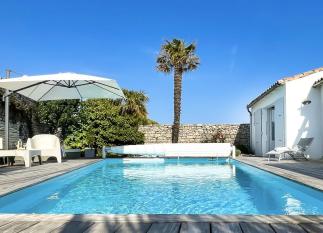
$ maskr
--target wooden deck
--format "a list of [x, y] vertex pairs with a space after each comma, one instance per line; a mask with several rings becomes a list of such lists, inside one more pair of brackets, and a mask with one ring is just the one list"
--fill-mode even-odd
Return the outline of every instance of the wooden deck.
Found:
[[217, 233], [221, 232], [226, 233], [286, 233], [290, 232], [297, 233], [319, 233], [323, 232], [323, 216], [251, 216], [229, 215], [225, 216], [217, 215], [27, 215], [21, 214], [19, 215], [0, 215], [0, 232], [12, 232], [10, 233], [21, 232], [25, 233], [40, 232], [44, 233], [51, 232], [64, 232], [68, 233], [79, 232], [93, 233], [94, 232], [141, 233]]
[[268, 161], [268, 159], [263, 157], [239, 157], [235, 159], [237, 160], [264, 170], [284, 177], [307, 185], [316, 189], [323, 191], [323, 161], [305, 161], [283, 160], [280, 161], [276, 160]]
[[0, 196], [10, 193], [23, 188], [49, 179], [54, 177], [79, 168], [90, 164], [100, 161], [96, 159], [94, 160], [86, 159], [79, 159], [75, 160], [70, 160], [64, 161], [60, 164], [56, 163], [48, 163], [40, 165], [33, 164], [33, 166], [29, 168], [25, 168], [23, 165], [19, 166], [12, 166], [0, 167]]

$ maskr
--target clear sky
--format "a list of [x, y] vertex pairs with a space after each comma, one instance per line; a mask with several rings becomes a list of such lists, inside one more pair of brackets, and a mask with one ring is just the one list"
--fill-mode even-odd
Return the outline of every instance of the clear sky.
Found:
[[172, 76], [159, 73], [155, 71], [155, 60], [161, 44], [167, 39], [178, 38], [197, 43], [197, 53], [202, 61], [199, 69], [185, 76], [183, 82], [182, 123], [237, 123], [248, 122], [248, 114], [245, 107], [247, 103], [279, 78], [303, 72], [323, 65], [323, 1], [301, 0], [240, 0], [180, 1], [174, 0], [150, 1], [131, 0], [127, 1], [71, 0], [40, 1], [0, 0], [0, 72], [3, 77], [5, 68], [10, 68], [20, 73], [30, 75], [63, 72], [75, 72], [103, 76], [116, 79], [122, 87], [132, 89], [145, 91], [150, 99], [148, 106], [150, 117], [161, 123], [171, 123], [173, 115], [173, 83]]

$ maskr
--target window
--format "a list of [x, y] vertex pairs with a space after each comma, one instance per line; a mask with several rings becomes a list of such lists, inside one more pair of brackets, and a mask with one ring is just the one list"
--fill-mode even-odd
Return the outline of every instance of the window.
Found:
[[275, 141], [275, 123], [274, 119], [275, 115], [274, 112], [275, 114], [275, 110], [273, 107], [271, 110], [271, 120], [270, 118], [271, 122], [271, 140], [274, 141]]

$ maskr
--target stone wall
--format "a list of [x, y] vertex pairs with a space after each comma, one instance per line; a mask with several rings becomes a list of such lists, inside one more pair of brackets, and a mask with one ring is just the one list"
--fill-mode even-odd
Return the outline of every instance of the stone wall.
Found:
[[[214, 142], [214, 135], [221, 131], [225, 138], [225, 142], [231, 143], [235, 145], [243, 145], [249, 148], [249, 140], [250, 136], [249, 124], [192, 124], [187, 125], [182, 125], [180, 128], [179, 143], [189, 143], [210, 142]], [[148, 125], [146, 126], [140, 126], [139, 129], [140, 132], [144, 133], [145, 137], [145, 143], [171, 143], [171, 135], [172, 125]]]

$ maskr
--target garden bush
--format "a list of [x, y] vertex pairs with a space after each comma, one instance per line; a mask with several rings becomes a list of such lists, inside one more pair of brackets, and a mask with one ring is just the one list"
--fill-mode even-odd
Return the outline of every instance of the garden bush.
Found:
[[241, 155], [241, 151], [238, 149], [236, 149], [235, 152], [236, 157], [239, 157]]
[[248, 147], [244, 145], [235, 145], [235, 146], [238, 151], [239, 149], [241, 153], [244, 154], [250, 154], [250, 151]]
[[142, 92], [123, 90], [127, 99], [124, 103], [120, 100], [99, 99], [87, 100], [82, 102], [74, 100], [56, 101], [49, 101], [37, 104], [37, 115], [41, 122], [49, 126], [51, 133], [55, 133], [60, 127], [62, 130], [62, 137], [66, 148], [78, 148], [83, 149], [89, 147], [99, 149], [105, 146], [133, 144], [142, 144], [144, 141], [144, 135], [138, 131], [139, 125], [157, 123], [147, 118], [146, 104], [148, 100], [147, 96]]

